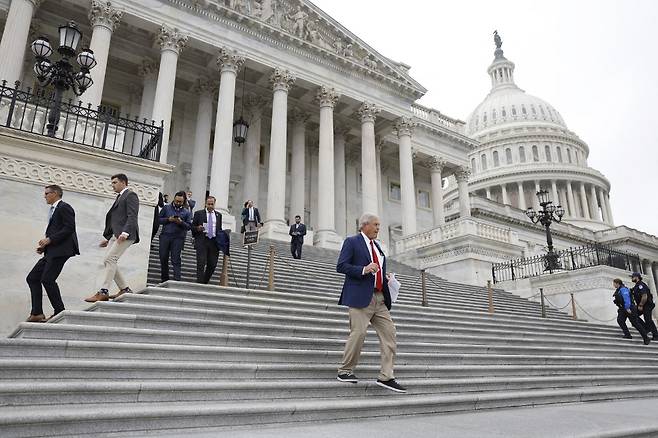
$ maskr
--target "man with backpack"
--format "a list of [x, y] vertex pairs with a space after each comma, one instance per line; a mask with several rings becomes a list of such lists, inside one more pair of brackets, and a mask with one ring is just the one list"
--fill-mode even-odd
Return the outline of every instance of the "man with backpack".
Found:
[[618, 314], [617, 321], [624, 335], [623, 338], [631, 339], [632, 337], [626, 324], [626, 319], [630, 319], [631, 323], [641, 335], [646, 346], [651, 342], [647, 335], [644, 325], [639, 318], [635, 304], [630, 290], [623, 284], [622, 280], [617, 278], [613, 280], [613, 285], [616, 289], [613, 295], [613, 302], [618, 306]]

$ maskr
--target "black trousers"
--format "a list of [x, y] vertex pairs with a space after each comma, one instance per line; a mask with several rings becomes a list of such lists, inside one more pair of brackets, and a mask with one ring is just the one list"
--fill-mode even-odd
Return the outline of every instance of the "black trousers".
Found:
[[55, 314], [62, 312], [65, 308], [61, 296], [60, 290], [56, 281], [69, 257], [42, 257], [35, 265], [26, 278], [28, 284], [31, 292], [31, 301], [32, 305], [31, 314], [36, 315], [43, 314], [42, 301], [43, 288], [45, 288], [46, 292]]
[[292, 238], [291, 243], [291, 253], [293, 258], [296, 259], [301, 259], [302, 249], [303, 244], [297, 239]]
[[219, 250], [215, 240], [204, 236], [204, 237], [195, 239], [195, 243], [197, 266], [197, 283], [204, 284], [208, 284], [216, 268], [218, 262]]
[[173, 237], [169, 235], [164, 235], [160, 234], [159, 254], [161, 266], [161, 281], [164, 282], [169, 280], [169, 259], [171, 256], [171, 261], [174, 273], [174, 280], [181, 281], [181, 253], [183, 249], [185, 237]]
[[638, 308], [639, 316], [643, 317], [644, 321], [643, 321], [646, 332], [651, 332], [654, 337], [658, 339], [658, 330], [652, 318], [652, 312], [655, 306], [655, 303], [651, 303], [649, 304], [645, 304], [641, 313]]
[[631, 336], [626, 323], [626, 319], [629, 319], [633, 327], [639, 332], [643, 339], [647, 339], [647, 332], [643, 323], [638, 317], [637, 308], [633, 306], [631, 309], [631, 314], [629, 315], [625, 309], [618, 309], [618, 314], [617, 321], [625, 336]]

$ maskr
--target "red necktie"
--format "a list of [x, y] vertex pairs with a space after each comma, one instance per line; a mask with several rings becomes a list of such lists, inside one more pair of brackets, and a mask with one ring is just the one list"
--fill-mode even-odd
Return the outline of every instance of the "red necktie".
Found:
[[380, 264], [377, 257], [373, 240], [370, 240], [372, 255], [373, 262], [377, 264], [378, 268], [378, 270], [376, 274], [376, 290], [378, 291], [382, 291], [383, 289], [383, 285], [382, 272]]

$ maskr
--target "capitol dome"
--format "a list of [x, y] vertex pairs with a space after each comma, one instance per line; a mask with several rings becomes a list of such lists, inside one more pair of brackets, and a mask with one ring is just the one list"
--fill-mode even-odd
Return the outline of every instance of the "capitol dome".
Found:
[[488, 69], [492, 84], [492, 90], [476, 108], [466, 120], [466, 134], [476, 137], [493, 129], [499, 129], [506, 125], [516, 124], [551, 125], [566, 129], [567, 127], [559, 112], [551, 105], [539, 98], [526, 93], [515, 84], [513, 79], [514, 63], [506, 59], [501, 48], [497, 48], [495, 52], [495, 59]]

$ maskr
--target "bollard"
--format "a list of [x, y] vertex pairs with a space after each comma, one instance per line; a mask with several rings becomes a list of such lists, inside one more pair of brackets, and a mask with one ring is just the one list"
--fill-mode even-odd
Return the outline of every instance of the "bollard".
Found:
[[269, 253], [268, 284], [268, 290], [270, 291], [274, 291], [274, 261], [275, 249], [273, 245], [270, 245]]
[[572, 313], [572, 318], [575, 320], [577, 320], [576, 308], [576, 304], [574, 299], [574, 295], [573, 293], [569, 294], [571, 295]]
[[421, 280], [422, 300], [421, 305], [425, 307], [429, 306], [428, 305], [426, 289], [426, 274], [425, 270], [421, 270]]
[[495, 313], [494, 312], [493, 294], [493, 290], [491, 286], [491, 280], [487, 280], [488, 300], [488, 312], [491, 314]]
[[546, 318], [546, 314], [545, 303], [544, 297], [543, 288], [540, 288], [541, 309], [541, 316], [542, 318]]
[[228, 286], [228, 256], [224, 254], [223, 257], [222, 265], [222, 269], [220, 279], [220, 285], [223, 286]]

